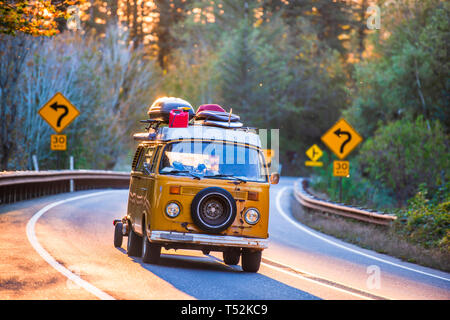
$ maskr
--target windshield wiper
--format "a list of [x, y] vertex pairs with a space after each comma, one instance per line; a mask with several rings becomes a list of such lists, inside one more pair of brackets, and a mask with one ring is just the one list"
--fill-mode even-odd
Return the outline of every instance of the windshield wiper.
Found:
[[170, 174], [185, 173], [189, 174], [191, 176], [196, 179], [200, 180], [201, 178], [202, 177], [198, 176], [187, 170], [171, 170], [173, 171], [163, 172], [163, 174]]
[[206, 178], [214, 178], [218, 177], [218, 178], [222, 177], [231, 178], [235, 180], [237, 180], [243, 183], [245, 183], [248, 181], [245, 179], [240, 178], [233, 176], [235, 175], [229, 174], [217, 174], [215, 175], [208, 175], [203, 177]]

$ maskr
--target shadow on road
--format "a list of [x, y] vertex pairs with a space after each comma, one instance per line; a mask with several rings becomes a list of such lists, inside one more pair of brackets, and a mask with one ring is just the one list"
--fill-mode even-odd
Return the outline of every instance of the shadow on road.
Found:
[[309, 300], [318, 298], [306, 292], [290, 286], [259, 273], [248, 273], [242, 272], [241, 266], [228, 266], [220, 262], [220, 260], [212, 256], [199, 257], [176, 254], [162, 254], [159, 263], [155, 265], [143, 263], [140, 258], [132, 258], [134, 262], [139, 263], [142, 267], [168, 282], [178, 289], [190, 295], [195, 298], [205, 300], [217, 300], [228, 299], [233, 300], [254, 299], [269, 300], [273, 299], [288, 300]]

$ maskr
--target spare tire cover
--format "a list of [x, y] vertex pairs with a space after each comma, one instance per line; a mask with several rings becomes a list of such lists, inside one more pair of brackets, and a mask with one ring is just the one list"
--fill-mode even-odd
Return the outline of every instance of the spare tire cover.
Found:
[[236, 202], [232, 195], [225, 189], [217, 187], [210, 187], [202, 190], [196, 194], [191, 204], [191, 216], [195, 224], [202, 230], [207, 232], [216, 233], [220, 232], [228, 228], [235, 220], [237, 210], [236, 207]]

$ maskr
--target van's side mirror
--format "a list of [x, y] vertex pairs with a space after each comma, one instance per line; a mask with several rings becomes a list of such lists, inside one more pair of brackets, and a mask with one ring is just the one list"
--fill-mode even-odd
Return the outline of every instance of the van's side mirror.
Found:
[[278, 184], [279, 182], [280, 177], [279, 173], [272, 173], [270, 176], [270, 184]]

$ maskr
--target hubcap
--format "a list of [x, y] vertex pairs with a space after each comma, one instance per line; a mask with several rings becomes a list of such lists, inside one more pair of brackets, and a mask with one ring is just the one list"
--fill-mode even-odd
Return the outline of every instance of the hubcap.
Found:
[[200, 207], [200, 215], [203, 221], [208, 224], [216, 226], [221, 224], [227, 220], [229, 211], [226, 206], [224, 200], [217, 196], [213, 196], [208, 198], [204, 200]]

